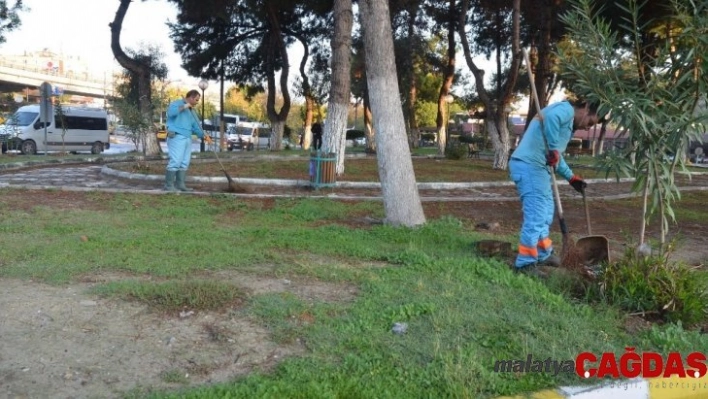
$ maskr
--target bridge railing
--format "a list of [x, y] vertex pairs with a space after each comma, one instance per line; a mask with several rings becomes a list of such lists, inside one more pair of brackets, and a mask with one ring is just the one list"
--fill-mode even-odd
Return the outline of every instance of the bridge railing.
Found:
[[92, 76], [85, 72], [83, 73], [76, 73], [72, 71], [60, 73], [56, 70], [37, 67], [32, 67], [19, 62], [13, 62], [6, 60], [0, 59], [0, 66], [30, 72], [42, 74], [47, 76], [58, 77], [75, 80], [79, 80], [83, 82], [101, 85], [112, 83], [113, 79], [112, 75], [103, 78]]

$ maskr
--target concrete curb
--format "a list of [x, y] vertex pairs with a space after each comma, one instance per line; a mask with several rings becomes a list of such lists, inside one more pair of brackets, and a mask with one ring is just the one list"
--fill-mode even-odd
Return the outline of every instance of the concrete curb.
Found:
[[[492, 182], [427, 182], [417, 183], [418, 189], [446, 190], [498, 187], [511, 187], [515, 184], [511, 181], [494, 181]], [[310, 186], [310, 182], [306, 180], [272, 179], [260, 178], [240, 178], [236, 177], [232, 180], [237, 183], [259, 185], [290, 186], [293, 187]], [[128, 179], [157, 181], [165, 179], [163, 175], [147, 175], [116, 170], [106, 165], [101, 170], [102, 174]], [[335, 183], [333, 187], [342, 188], [380, 189], [382, 185], [378, 182], [366, 182], [340, 181]], [[197, 176], [188, 176], [186, 180], [191, 182], [212, 183], [227, 183], [227, 178], [224, 176], [213, 177]], [[623, 178], [621, 179], [587, 179], [588, 184], [607, 183], [622, 183], [633, 182], [635, 178]]]
[[628, 380], [621, 380], [607, 384], [586, 387], [574, 386], [561, 387], [553, 390], [546, 390], [526, 395], [500, 397], [496, 399], [521, 399], [525, 398], [542, 399], [608, 399], [612, 398], [631, 399], [696, 399], [708, 397], [708, 375], [698, 379], [673, 377], [669, 378], [656, 378], [648, 379], [640, 378]]
[[[361, 201], [383, 201], [382, 196], [367, 196], [334, 194], [318, 195], [296, 194], [270, 194], [248, 193], [219, 193], [198, 191], [186, 192], [169, 192], [159, 189], [128, 189], [93, 187], [81, 187], [67, 186], [10, 184], [0, 182], [0, 188], [32, 190], [53, 190], [79, 192], [131, 193], [136, 194], [165, 195], [187, 195], [210, 196], [225, 196], [247, 198], [298, 198], [325, 199]], [[517, 202], [519, 197], [476, 197], [466, 196], [452, 197], [430, 196], [420, 196], [422, 202]], [[624, 199], [637, 197], [639, 194], [621, 194], [601, 197], [596, 199], [611, 200]], [[679, 191], [708, 191], [708, 187], [682, 187]]]
[[109, 156], [99, 155], [91, 155], [93, 156], [81, 157], [73, 157], [69, 159], [49, 157], [45, 160], [20, 161], [16, 162], [0, 163], [0, 170], [7, 170], [27, 168], [36, 166], [53, 165], [70, 165], [91, 163], [98, 164], [103, 163], [105, 164], [147, 160], [148, 161], [155, 161], [167, 159], [166, 156], [156, 157], [147, 157], [140, 155], [113, 155]]

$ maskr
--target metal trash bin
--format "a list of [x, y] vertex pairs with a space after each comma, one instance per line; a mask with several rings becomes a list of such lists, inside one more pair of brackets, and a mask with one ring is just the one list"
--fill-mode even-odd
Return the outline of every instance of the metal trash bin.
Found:
[[311, 156], [309, 166], [309, 176], [311, 185], [316, 189], [323, 187], [333, 187], [336, 183], [336, 153], [323, 153], [318, 151], [311, 153]]

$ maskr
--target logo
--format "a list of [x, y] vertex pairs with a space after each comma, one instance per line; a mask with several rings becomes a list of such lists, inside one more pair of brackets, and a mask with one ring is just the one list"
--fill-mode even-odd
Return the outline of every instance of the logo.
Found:
[[582, 352], [573, 359], [566, 360], [542, 359], [536, 359], [530, 354], [524, 359], [511, 359], [494, 361], [494, 372], [535, 373], [551, 373], [555, 376], [561, 373], [574, 373], [581, 378], [595, 378], [599, 379], [610, 378], [618, 379], [623, 378], [629, 379], [638, 377], [649, 378], [661, 377], [666, 378], [676, 376], [680, 378], [701, 378], [708, 373], [707, 359], [705, 354], [700, 352], [693, 352], [684, 356], [677, 352], [672, 352], [665, 356], [655, 352], [636, 352], [634, 347], [626, 347], [624, 353], [618, 356], [614, 353], [606, 352], [599, 355], [589, 352]]
[[674, 376], [682, 378], [690, 377], [697, 378], [705, 376], [708, 370], [705, 353], [693, 352], [683, 357], [679, 352], [671, 352], [665, 357], [655, 352], [636, 353], [634, 347], [627, 347], [624, 353], [619, 358], [613, 353], [604, 353], [599, 357], [589, 352], [584, 352], [578, 355], [575, 360], [575, 370], [577, 375], [584, 378], [603, 378], [607, 377], [618, 378], [634, 378], [639, 377], [650, 378], [661, 377], [668, 378]]

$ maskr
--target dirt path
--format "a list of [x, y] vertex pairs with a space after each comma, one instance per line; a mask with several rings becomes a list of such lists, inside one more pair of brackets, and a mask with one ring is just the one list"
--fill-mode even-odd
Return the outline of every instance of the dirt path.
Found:
[[[113, 398], [142, 387], [169, 388], [225, 381], [257, 369], [267, 369], [284, 357], [303, 352], [300, 344], [278, 345], [270, 341], [268, 331], [235, 310], [226, 314], [208, 313], [154, 314], [138, 304], [101, 299], [86, 293], [96, 281], [57, 287], [39, 283], [0, 278], [0, 398]], [[319, 283], [278, 280], [231, 274], [223, 274], [214, 278], [233, 280], [244, 286], [251, 293], [290, 291], [305, 300], [346, 300], [355, 294], [351, 288]]]

